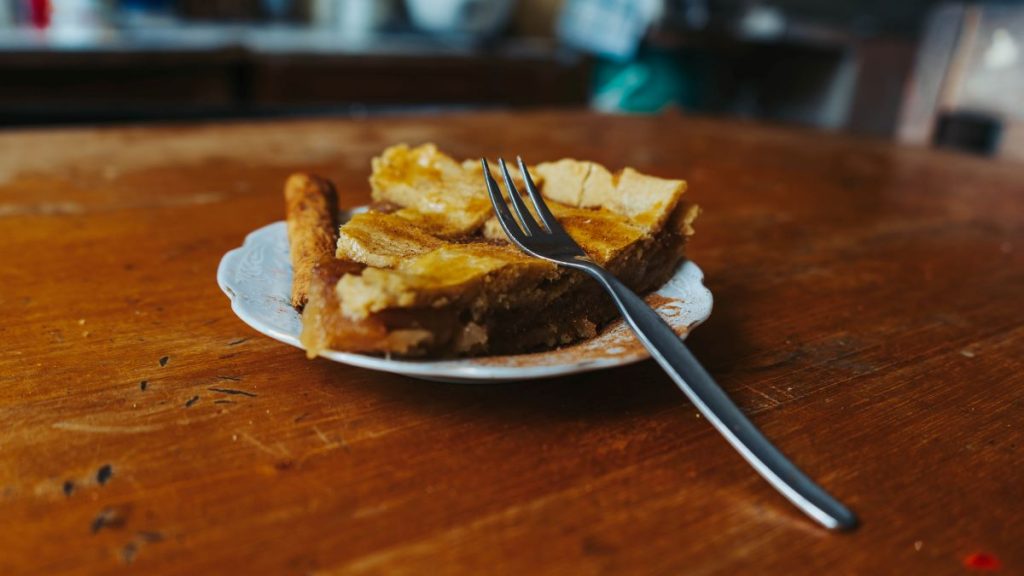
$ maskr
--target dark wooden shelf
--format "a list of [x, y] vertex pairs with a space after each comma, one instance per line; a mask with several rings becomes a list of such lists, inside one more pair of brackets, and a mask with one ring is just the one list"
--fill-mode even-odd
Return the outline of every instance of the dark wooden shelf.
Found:
[[524, 106], [583, 105], [588, 99], [589, 65], [587, 59], [550, 43], [527, 40], [508, 40], [487, 44], [409, 34], [385, 34], [360, 42], [347, 41], [333, 34], [306, 28], [222, 27], [187, 27], [148, 34], [126, 33], [72, 45], [50, 37], [24, 32], [0, 34], [0, 72], [4, 79], [0, 94], [0, 124], [173, 118], [177, 117], [238, 116], [276, 111], [287, 113], [314, 107], [321, 113], [357, 105], [417, 106], [424, 105]]

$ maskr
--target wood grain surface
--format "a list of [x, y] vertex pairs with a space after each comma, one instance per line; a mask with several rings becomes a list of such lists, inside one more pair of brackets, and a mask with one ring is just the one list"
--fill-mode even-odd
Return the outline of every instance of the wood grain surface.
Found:
[[[628, 118], [575, 111], [6, 133], [0, 143], [0, 574], [398, 573], [635, 574], [959, 574], [997, 565], [1004, 574], [1024, 571], [1024, 166], [804, 131], [678, 116]], [[367, 201], [369, 159], [389, 143], [432, 141], [459, 157], [523, 154], [530, 162], [573, 156], [690, 181], [689, 197], [705, 207], [691, 250], [716, 298], [713, 317], [691, 335], [692, 348], [722, 385], [779, 447], [860, 515], [862, 527], [850, 534], [827, 533], [802, 516], [751, 471], [653, 364], [542, 382], [488, 386], [435, 384], [305, 358], [302, 352], [261, 336], [236, 319], [214, 280], [219, 259], [251, 230], [282, 217], [285, 175], [307, 169], [334, 179], [344, 206]]]

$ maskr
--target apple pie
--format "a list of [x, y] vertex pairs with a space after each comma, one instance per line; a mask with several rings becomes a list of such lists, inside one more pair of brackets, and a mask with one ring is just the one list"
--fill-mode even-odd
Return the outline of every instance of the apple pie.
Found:
[[[579, 272], [528, 256], [509, 243], [493, 215], [479, 160], [458, 162], [428, 143], [419, 147], [393, 146], [373, 160], [370, 180], [374, 205], [337, 228], [333, 210], [337, 200], [330, 182], [303, 174], [291, 176], [285, 190], [294, 275], [292, 302], [303, 314], [302, 342], [312, 358], [325, 349], [399, 356], [434, 357], [518, 353], [559, 346], [592, 336], [616, 314], [612, 301], [597, 284]], [[699, 209], [681, 199], [686, 183], [644, 175], [628, 167], [616, 174], [593, 162], [566, 159], [532, 166], [530, 172], [553, 213], [568, 232], [592, 258], [641, 295], [662, 285], [679, 265]]]

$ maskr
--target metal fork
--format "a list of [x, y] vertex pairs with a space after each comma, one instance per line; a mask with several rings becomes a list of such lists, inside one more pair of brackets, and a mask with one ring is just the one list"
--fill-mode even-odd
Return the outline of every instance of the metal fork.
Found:
[[530, 255], [585, 272], [600, 283], [610, 294], [633, 331], [652, 356], [701, 413], [747, 461], [759, 474], [803, 512], [827, 528], [842, 530], [853, 528], [857, 523], [855, 515], [790, 462], [745, 416], [700, 364], [675, 333], [645, 301], [605, 269], [594, 262], [566, 232], [549, 210], [537, 189], [522, 159], [517, 159], [527, 192], [540, 219], [539, 224], [531, 214], [514, 183], [503, 158], [499, 162], [511, 202], [519, 218], [517, 223], [505, 201], [498, 185], [492, 176], [486, 158], [481, 161], [489, 195], [499, 222], [511, 242]]

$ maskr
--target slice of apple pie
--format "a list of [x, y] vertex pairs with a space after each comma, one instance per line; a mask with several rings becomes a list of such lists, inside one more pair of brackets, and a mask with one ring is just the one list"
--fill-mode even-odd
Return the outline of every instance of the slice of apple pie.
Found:
[[[289, 230], [294, 266], [305, 266], [309, 274], [296, 272], [292, 302], [305, 302], [301, 340], [311, 357], [327, 349], [367, 353], [433, 357], [516, 353], [558, 346], [592, 336], [616, 314], [612, 302], [596, 283], [579, 273], [524, 254], [510, 244], [494, 218], [478, 160], [457, 162], [429, 144], [413, 148], [403, 145], [393, 146], [373, 160], [370, 181], [375, 205], [334, 230], [331, 215], [307, 213], [334, 205], [332, 186], [318, 179], [297, 175], [288, 181]], [[592, 258], [641, 294], [663, 285], [679, 264], [698, 208], [681, 200], [686, 183], [647, 176], [628, 168], [614, 174], [598, 164], [568, 159], [538, 165], [530, 171], [556, 218]], [[336, 240], [336, 254], [320, 253], [325, 233]]]

